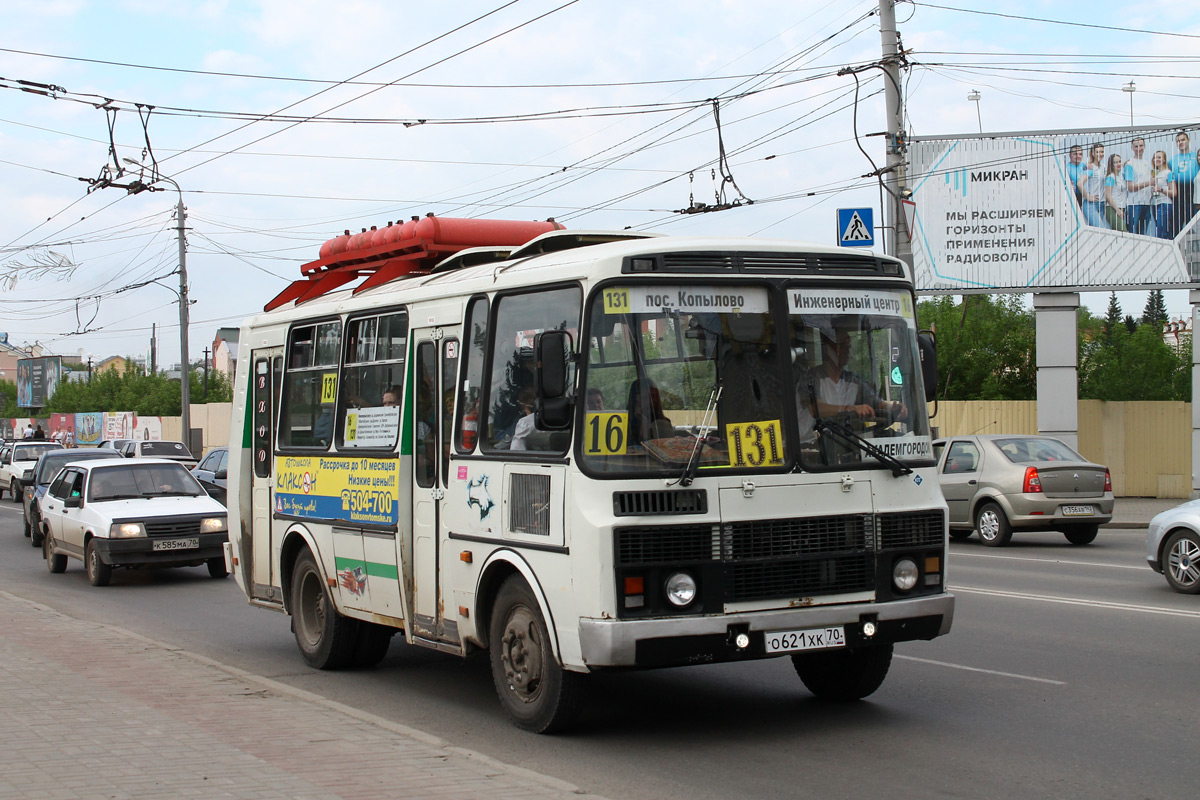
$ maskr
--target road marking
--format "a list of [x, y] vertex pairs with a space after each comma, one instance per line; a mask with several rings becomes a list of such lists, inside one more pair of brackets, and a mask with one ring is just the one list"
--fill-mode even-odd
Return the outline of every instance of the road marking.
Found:
[[896, 658], [932, 665], [988, 674], [998, 676], [1031, 681], [1061, 686], [1066, 685], [1065, 682], [1056, 680], [974, 667], [958, 664], [902, 655], [895, 655]]
[[1107, 564], [1099, 562], [1093, 562], [1043, 558], [972, 553], [965, 553], [952, 551], [954, 560], [963, 557], [971, 557], [991, 559], [997, 559], [1038, 562], [1048, 564], [1062, 564], [1136, 570], [1147, 570], [1149, 565], [1127, 565]]
[[1200, 611], [1120, 603], [1098, 600], [1088, 600], [1056, 596], [1042, 595], [969, 587], [955, 585], [951, 587], [954, 591], [1017, 599], [1094, 607], [1117, 610], [1195, 618], [1200, 618]]

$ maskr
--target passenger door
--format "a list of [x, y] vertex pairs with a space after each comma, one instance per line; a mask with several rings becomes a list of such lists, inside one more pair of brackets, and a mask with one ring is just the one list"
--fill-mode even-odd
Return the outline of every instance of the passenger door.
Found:
[[414, 329], [415, 355], [412, 385], [409, 390], [412, 400], [413, 416], [406, 423], [411, 426], [413, 469], [412, 534], [413, 536], [413, 631], [422, 637], [446, 643], [458, 643], [457, 616], [446, 617], [445, 607], [457, 608], [452, 603], [452, 588], [443, 579], [442, 550], [448, 541], [442, 524], [449, 467], [448, 461], [459, 355], [459, 326]]
[[248, 551], [251, 563], [248, 571], [251, 597], [282, 602], [282, 591], [276, 585], [273, 560], [275, 534], [272, 529], [272, 518], [275, 499], [273, 490], [276, 429], [283, 364], [283, 347], [271, 347], [251, 351], [252, 383], [247, 412], [251, 416], [252, 430], [252, 463], [250, 493], [252, 507], [251, 524], [251, 545]]
[[940, 485], [948, 506], [950, 524], [959, 526], [973, 524], [971, 517], [971, 503], [978, 489], [978, 478], [981, 467], [980, 449], [976, 443], [968, 440], [954, 440], [948, 445], [945, 459], [941, 466], [941, 472], [939, 476]]

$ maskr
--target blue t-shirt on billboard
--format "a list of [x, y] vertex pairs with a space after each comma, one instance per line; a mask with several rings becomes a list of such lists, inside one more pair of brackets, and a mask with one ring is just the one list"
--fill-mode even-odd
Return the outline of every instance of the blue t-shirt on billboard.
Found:
[[1200, 170], [1195, 153], [1188, 152], [1179, 154], [1170, 158], [1169, 165], [1177, 183], [1191, 184]]
[[1066, 165], [1067, 176], [1072, 193], [1077, 195], [1079, 194], [1078, 183], [1081, 174], [1086, 171], [1087, 165], [1082, 162], [1077, 164], [1069, 162]]

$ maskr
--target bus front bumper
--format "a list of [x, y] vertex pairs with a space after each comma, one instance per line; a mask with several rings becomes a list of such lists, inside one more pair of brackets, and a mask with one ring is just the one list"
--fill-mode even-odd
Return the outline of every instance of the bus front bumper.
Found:
[[[953, 621], [954, 596], [948, 592], [937, 595], [878, 603], [863, 603], [795, 608], [711, 616], [621, 620], [585, 618], [580, 620], [580, 643], [584, 663], [591, 668], [620, 667], [662, 667], [756, 659], [789, 653], [766, 653], [765, 633], [782, 631], [810, 631], [839, 626], [844, 629], [846, 646], [855, 647], [934, 638], [949, 632]], [[738, 634], [746, 634], [749, 640], [746, 646], [738, 647]], [[867, 622], [874, 624], [874, 634], [867, 636]]]

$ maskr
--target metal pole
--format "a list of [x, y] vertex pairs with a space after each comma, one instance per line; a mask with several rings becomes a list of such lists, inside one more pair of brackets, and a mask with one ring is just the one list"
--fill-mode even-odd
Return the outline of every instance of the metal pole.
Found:
[[899, 89], [899, 38], [895, 20], [894, 0], [880, 0], [879, 8], [886, 105], [887, 139], [887, 164], [889, 168], [885, 178], [889, 196], [884, 211], [887, 226], [893, 231], [891, 247], [886, 249], [912, 267], [911, 243], [900, 192], [906, 188], [906, 164], [902, 99]]
[[179, 293], [180, 342], [181, 346], [181, 419], [183, 430], [183, 441], [190, 451], [190, 372], [188, 339], [189, 309], [186, 264], [186, 249], [185, 230], [186, 212], [183, 202], [182, 191], [176, 182], [168, 178], [163, 178], [173, 184], [179, 194], [179, 202], [177, 208], [177, 224], [180, 286]]

